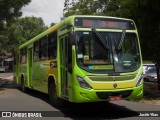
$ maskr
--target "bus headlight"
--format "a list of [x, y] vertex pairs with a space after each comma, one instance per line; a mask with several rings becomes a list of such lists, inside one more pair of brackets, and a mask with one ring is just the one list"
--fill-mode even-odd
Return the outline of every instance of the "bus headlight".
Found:
[[141, 74], [138, 79], [136, 86], [137, 87], [141, 85], [143, 81], [143, 75]]
[[83, 88], [88, 89], [92, 89], [92, 88], [82, 77], [78, 76], [77, 75], [77, 79], [79, 83], [79, 85]]

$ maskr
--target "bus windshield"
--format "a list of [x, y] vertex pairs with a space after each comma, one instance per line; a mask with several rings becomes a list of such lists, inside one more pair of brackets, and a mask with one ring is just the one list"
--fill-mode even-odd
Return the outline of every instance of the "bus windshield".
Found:
[[140, 56], [138, 44], [137, 35], [134, 33], [120, 32], [102, 32], [96, 31], [96, 35], [94, 30], [91, 31], [79, 31], [75, 32], [76, 36], [77, 64], [83, 69], [90, 72], [107, 73], [113, 73], [118, 72], [116, 73], [125, 72], [131, 72], [137, 70], [140, 65]]

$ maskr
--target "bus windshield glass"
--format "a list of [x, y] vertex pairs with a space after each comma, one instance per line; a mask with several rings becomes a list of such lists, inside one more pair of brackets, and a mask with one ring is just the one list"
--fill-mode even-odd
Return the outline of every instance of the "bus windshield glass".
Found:
[[77, 64], [83, 69], [90, 72], [106, 73], [110, 73], [131, 72], [137, 70], [140, 65], [140, 57], [138, 44], [137, 35], [134, 33], [129, 33], [125, 32], [125, 34], [122, 32], [102, 32], [96, 31], [97, 33], [96, 35], [94, 30], [90, 31], [78, 31], [76, 32], [76, 36]]

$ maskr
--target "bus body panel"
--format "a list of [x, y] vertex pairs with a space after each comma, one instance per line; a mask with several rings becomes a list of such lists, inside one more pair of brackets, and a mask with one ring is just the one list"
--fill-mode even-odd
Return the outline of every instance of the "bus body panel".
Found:
[[34, 63], [33, 61], [33, 66], [32, 77], [33, 75], [32, 86], [33, 88], [42, 92], [47, 92], [48, 91], [47, 87], [47, 83], [46, 78], [47, 68], [50, 66], [45, 62], [47, 61], [39, 61], [41, 62], [36, 62]]

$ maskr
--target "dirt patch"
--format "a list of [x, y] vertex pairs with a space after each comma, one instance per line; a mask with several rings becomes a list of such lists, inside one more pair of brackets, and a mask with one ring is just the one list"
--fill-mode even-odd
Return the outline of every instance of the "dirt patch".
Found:
[[144, 85], [144, 95], [143, 99], [142, 99], [138, 101], [144, 103], [149, 104], [153, 104], [160, 105], [160, 89], [159, 91], [158, 86], [156, 82], [145, 82]]

